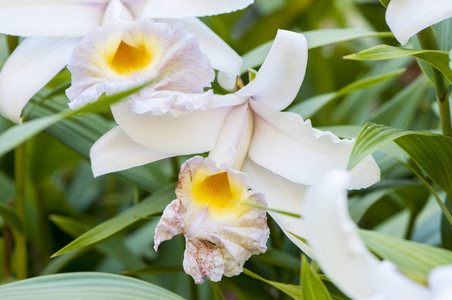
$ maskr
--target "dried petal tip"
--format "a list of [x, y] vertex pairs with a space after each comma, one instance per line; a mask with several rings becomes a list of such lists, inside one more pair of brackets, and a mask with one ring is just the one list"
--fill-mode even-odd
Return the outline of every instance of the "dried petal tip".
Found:
[[178, 234], [184, 234], [186, 239], [186, 247], [183, 264], [185, 272], [193, 277], [196, 283], [202, 283], [204, 277], [214, 281], [219, 281], [223, 275], [228, 276], [233, 276], [241, 273], [245, 262], [251, 255], [266, 252], [265, 244], [269, 234], [266, 220], [266, 211], [243, 203], [248, 203], [263, 206], [267, 206], [263, 195], [252, 191], [246, 174], [233, 170], [226, 166], [217, 167], [214, 161], [197, 156], [187, 161], [182, 167], [176, 192], [178, 198], [168, 205], [156, 229], [155, 244], [156, 249], [162, 241], [167, 240]]

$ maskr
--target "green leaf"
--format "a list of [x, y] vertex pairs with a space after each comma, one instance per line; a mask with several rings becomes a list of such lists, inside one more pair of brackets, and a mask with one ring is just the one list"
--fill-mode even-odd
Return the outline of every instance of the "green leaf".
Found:
[[111, 236], [124, 229], [134, 223], [151, 215], [162, 212], [169, 202], [175, 198], [174, 193], [174, 186], [171, 186], [163, 191], [147, 198], [138, 204], [132, 207], [115, 217], [102, 223], [90, 230], [86, 232], [75, 240], [54, 254], [53, 257], [81, 248], [94, 244]]
[[71, 110], [68, 108], [56, 114], [42, 118], [29, 121], [19, 125], [16, 125], [8, 129], [0, 135], [0, 156], [1, 156], [13, 149], [30, 138], [54, 124], [63, 119], [74, 116], [81, 113], [96, 112], [103, 111], [112, 104], [119, 101], [136, 92], [148, 84], [146, 84], [136, 88], [109, 96], [104, 96], [94, 103], [90, 103], [83, 107], [77, 110]]
[[385, 60], [399, 58], [408, 56], [412, 56], [422, 60], [431, 65], [437, 69], [446, 77], [448, 81], [452, 84], [452, 71], [449, 67], [449, 62], [448, 53], [444, 51], [430, 50], [417, 50], [400, 48], [386, 45], [378, 45], [369, 49], [358, 52], [360, 53], [348, 55], [344, 57], [345, 59], [356, 60]]
[[301, 288], [302, 298], [305, 299], [328, 300], [332, 300], [331, 296], [327, 289], [319, 277], [317, 273], [312, 270], [305, 256], [304, 255], [302, 259], [301, 282]]
[[292, 285], [288, 284], [267, 280], [252, 272], [244, 268], [243, 271], [245, 274], [256, 279], [264, 282], [272, 286], [285, 293], [291, 297], [296, 300], [301, 300], [303, 299], [299, 286]]
[[429, 273], [434, 268], [441, 265], [452, 264], [452, 252], [447, 250], [413, 242], [389, 236], [384, 235], [375, 231], [361, 230], [360, 233], [366, 244], [372, 251], [382, 258], [391, 261], [397, 265], [400, 270], [410, 277], [425, 283]]
[[0, 215], [8, 226], [17, 234], [23, 235], [24, 234], [23, 225], [16, 212], [12, 209], [2, 204], [0, 204]]
[[[349, 28], [347, 29], [323, 29], [303, 32], [303, 35], [306, 37], [308, 45], [308, 49], [311, 49], [336, 43], [350, 40], [368, 37], [393, 37], [392, 33], [388, 32], [382, 32], [366, 31], [358, 29]], [[270, 50], [273, 41], [270, 41], [250, 51], [242, 56], [244, 61], [242, 69], [242, 73], [246, 72], [247, 68], [254, 68], [262, 64]]]
[[367, 88], [377, 84], [388, 79], [395, 77], [405, 72], [405, 69], [403, 68], [386, 73], [361, 79], [354, 82], [342, 88], [336, 92], [316, 96], [306, 100], [302, 102], [292, 106], [287, 110], [297, 113], [301, 115], [306, 119], [310, 118], [324, 106], [330, 102], [339, 98], [345, 95], [354, 91]]
[[381, 4], [385, 7], [387, 7], [389, 4], [391, 0], [380, 0]]
[[359, 135], [353, 148], [347, 168], [350, 170], [355, 166], [363, 159], [377, 150], [381, 149], [405, 165], [424, 181], [434, 195], [443, 212], [452, 225], [452, 217], [434, 190], [429, 184], [427, 178], [423, 175], [424, 173], [449, 195], [452, 195], [452, 155], [452, 138], [434, 133], [401, 130], [381, 125], [371, 123], [367, 123], [363, 128]]
[[17, 300], [30, 299], [30, 297], [34, 300], [86, 300], [97, 299], [120, 300], [156, 300], [183, 299], [183, 298], [169, 291], [149, 283], [129, 277], [105, 273], [87, 272], [81, 272], [79, 273], [72, 273], [42, 276], [6, 284], [0, 286], [0, 299]]

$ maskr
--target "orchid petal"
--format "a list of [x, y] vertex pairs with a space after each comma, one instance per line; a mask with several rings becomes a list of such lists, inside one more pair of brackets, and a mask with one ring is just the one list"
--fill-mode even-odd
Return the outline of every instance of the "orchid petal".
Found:
[[233, 167], [233, 169], [240, 169], [247, 153], [253, 129], [253, 119], [252, 114], [247, 104], [243, 104], [243, 105], [233, 108], [229, 113], [225, 120], [214, 148], [209, 152], [209, 158], [215, 161], [219, 165], [225, 164]]
[[411, 37], [420, 31], [430, 26], [448, 18], [452, 18], [452, 2], [449, 0], [392, 0], [389, 4], [386, 11], [386, 22], [396, 38], [402, 45], [405, 45]]
[[[300, 115], [287, 112], [279, 112], [251, 100], [251, 105], [255, 113], [255, 127], [249, 151], [249, 157], [255, 162], [277, 174], [295, 182], [307, 185], [311, 185], [318, 181], [328, 170], [336, 168], [345, 169], [354, 144], [353, 140], [342, 140], [331, 133], [322, 131], [312, 128], [310, 120], [304, 121]], [[357, 189], [366, 187], [378, 181], [380, 177], [380, 171], [373, 158], [369, 156], [354, 168], [351, 172], [352, 179], [348, 187], [350, 189]]]
[[110, 0], [109, 4], [105, 10], [104, 15], [102, 21], [102, 25], [103, 25], [114, 22], [122, 22], [120, 21], [128, 22], [134, 20], [134, 18], [131, 13], [123, 3], [121, 0]]
[[327, 276], [344, 292], [353, 299], [374, 299], [395, 300], [399, 299], [422, 300], [430, 299], [426, 288], [402, 275], [393, 264], [387, 261], [381, 262], [368, 250], [359, 235], [357, 227], [350, 218], [348, 212], [346, 187], [350, 178], [348, 173], [342, 170], [333, 170], [307, 191], [303, 212], [303, 216], [307, 230], [308, 241], [320, 266]]
[[109, 0], [80, 0], [76, 1], [70, 0], [56, 0], [52, 1], [36, 0], [3, 0], [0, 4], [0, 32], [5, 34], [25, 36], [60, 36], [71, 37], [82, 36], [101, 25], [103, 14]]
[[131, 111], [128, 101], [123, 101], [112, 106], [112, 111], [115, 119], [124, 132], [136, 142], [146, 147], [153, 149], [157, 151], [173, 153], [179, 155], [186, 154], [201, 153], [212, 149], [222, 126], [224, 120], [231, 107], [207, 110], [195, 110], [186, 115], [175, 117], [169, 114], [161, 116], [156, 116], [151, 113], [140, 114], [136, 114]]
[[175, 18], [192, 17], [214, 15], [235, 11], [246, 7], [253, 3], [253, 0], [230, 0], [226, 1], [222, 0], [211, 0], [207, 1], [203, 0], [164, 0], [166, 1], [158, 0], [148, 0], [148, 3], [143, 13], [142, 17], [157, 18]]
[[429, 286], [433, 293], [432, 299], [437, 300], [448, 300], [452, 292], [452, 287], [450, 284], [450, 280], [452, 277], [452, 265], [443, 265], [445, 266], [440, 266], [433, 269], [430, 273], [428, 279]]
[[301, 34], [283, 30], [279, 30], [271, 49], [266, 59], [257, 74], [254, 80], [237, 92], [237, 95], [250, 97], [257, 102], [265, 104], [277, 110], [281, 110], [287, 107], [293, 101], [299, 90], [304, 78], [307, 62], [307, 43], [305, 37]]
[[[250, 179], [256, 190], [264, 194], [269, 208], [287, 212], [298, 213], [302, 213], [302, 209], [306, 186], [292, 182], [266, 169], [247, 158], [243, 164], [242, 171], [249, 175]], [[291, 232], [302, 238], [306, 237], [305, 223], [303, 219], [293, 217], [270, 211], [268, 212], [284, 232], [288, 238], [306, 254], [312, 257], [312, 251], [310, 247], [294, 236], [289, 232]]]
[[0, 73], [0, 112], [5, 116], [14, 122], [19, 123], [22, 110], [31, 97], [50, 81], [67, 63], [76, 44], [81, 39], [77, 38], [41, 37], [34, 37], [26, 39], [19, 45], [6, 62]]
[[117, 126], [105, 134], [94, 143], [90, 151], [91, 164], [93, 173], [95, 177], [105, 174], [123, 170], [142, 165], [176, 155], [169, 153], [159, 152], [136, 143], [132, 140]]
[[[169, 24], [173, 24], [178, 22], [182, 23], [187, 31], [197, 36], [199, 40], [201, 51], [210, 59], [213, 68], [223, 72], [223, 82], [235, 83], [236, 76], [240, 74], [241, 67], [243, 62], [241, 57], [227, 44], [208, 27], [198, 19], [194, 18], [185, 18], [183, 19], [162, 19], [158, 20]], [[235, 86], [226, 86], [225, 89], [231, 89]], [[232, 81], [228, 80], [233, 77]]]

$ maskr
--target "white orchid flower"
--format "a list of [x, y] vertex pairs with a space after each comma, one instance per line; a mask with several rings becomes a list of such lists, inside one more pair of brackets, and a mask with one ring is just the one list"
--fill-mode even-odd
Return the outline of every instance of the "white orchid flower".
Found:
[[15, 50], [4, 65], [0, 73], [0, 113], [15, 122], [20, 123], [22, 110], [31, 97], [48, 82], [68, 63], [75, 45], [86, 35], [95, 29], [118, 19], [127, 20], [142, 18], [152, 18], [172, 25], [176, 20], [182, 23], [187, 30], [199, 37], [201, 50], [209, 57], [214, 68], [223, 72], [230, 77], [239, 74], [241, 66], [241, 59], [233, 50], [202, 22], [194, 17], [230, 12], [248, 6], [253, 0], [237, 0], [233, 1], [213, 0], [98, 0], [91, 1], [83, 0], [32, 0], [0, 0], [0, 33], [27, 37]]
[[[305, 122], [298, 114], [279, 111], [285, 108], [293, 101], [303, 81], [307, 60], [307, 45], [303, 35], [286, 31], [279, 31], [269, 54], [254, 80], [236, 93], [212, 100], [205, 111], [196, 110], [182, 117], [143, 115], [136, 116], [129, 109], [113, 110], [115, 118], [119, 125], [98, 140], [91, 149], [92, 168], [95, 176], [124, 169], [180, 154], [200, 153], [210, 151], [209, 156], [219, 167], [226, 165], [233, 169], [242, 171], [248, 174], [257, 191], [263, 193], [270, 208], [286, 211], [301, 211], [306, 186], [316, 183], [326, 171], [332, 168], [345, 168], [354, 143], [352, 140], [341, 140], [329, 132], [324, 132], [312, 128], [309, 120]], [[352, 180], [348, 188], [355, 189], [369, 186], [379, 180], [380, 172], [374, 160], [370, 156], [352, 170]], [[290, 233], [291, 232], [301, 237], [305, 236], [303, 220], [270, 212], [272, 216], [293, 241], [308, 254], [310, 248]]]
[[193, 277], [196, 283], [203, 283], [203, 276], [213, 281], [220, 281], [223, 275], [230, 277], [241, 273], [245, 262], [251, 255], [266, 252], [266, 242], [269, 236], [269, 232], [265, 210], [247, 205], [251, 204], [266, 206], [263, 194], [252, 191], [246, 174], [232, 169], [228, 165], [223, 165], [219, 168], [213, 160], [196, 156], [183, 164], [179, 177], [179, 183], [176, 189], [177, 199], [171, 202], [166, 208], [156, 228], [155, 243], [154, 247], [156, 251], [162, 241], [168, 240], [181, 233], [185, 236], [186, 242], [183, 265], [185, 272]]
[[452, 1], [448, 0], [391, 0], [386, 11], [386, 22], [396, 38], [403, 46], [408, 42], [410, 38], [422, 30], [441, 21], [452, 17]]
[[405, 276], [399, 272], [394, 264], [388, 261], [379, 261], [366, 247], [359, 235], [357, 226], [353, 222], [348, 214], [347, 197], [346, 189], [351, 178], [350, 174], [342, 170], [332, 170], [314, 186], [310, 187], [305, 198], [305, 203], [303, 211], [303, 216], [307, 230], [307, 240], [320, 267], [333, 283], [352, 299], [367, 300], [398, 300], [402, 299], [419, 300], [449, 300], [452, 290], [449, 283], [452, 278], [452, 265], [442, 266], [433, 269], [429, 275], [427, 287]]
[[136, 114], [144, 114], [148, 112], [158, 115], [163, 115], [169, 112], [175, 115], [182, 115], [196, 109], [204, 109], [213, 95], [212, 91], [204, 92], [204, 87], [209, 87], [215, 76], [214, 71], [208, 58], [199, 50], [199, 41], [194, 35], [187, 32], [179, 22], [172, 27], [165, 23], [155, 22], [150, 19], [139, 19], [131, 22], [117, 22], [109, 24], [97, 29], [85, 37], [76, 47], [68, 64], [68, 68], [72, 74], [72, 84], [66, 93], [71, 102], [69, 106], [75, 109], [98, 100], [104, 92], [108, 95], [124, 91], [148, 82], [154, 81], [129, 98], [127, 104], [132, 112]]

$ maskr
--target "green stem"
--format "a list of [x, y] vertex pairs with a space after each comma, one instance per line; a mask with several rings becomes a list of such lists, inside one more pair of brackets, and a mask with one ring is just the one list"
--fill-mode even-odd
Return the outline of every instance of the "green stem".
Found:
[[[15, 152], [15, 178], [16, 194], [15, 209], [18, 216], [22, 223], [24, 230], [26, 229], [25, 223], [26, 219], [25, 204], [25, 177], [26, 171], [25, 160], [26, 150], [24, 143], [16, 147]], [[25, 234], [15, 234], [16, 256], [17, 261], [16, 268], [16, 275], [19, 280], [27, 278], [27, 267], [28, 263], [27, 258], [27, 242]]]
[[[444, 76], [437, 69], [432, 67], [434, 84], [436, 88], [436, 95], [439, 108], [442, 128], [443, 134], [447, 136], [452, 136], [452, 128], [451, 123], [450, 108], [448, 96], [448, 87], [445, 82]], [[434, 50], [439, 50], [436, 34], [433, 27], [428, 27], [417, 34], [418, 39], [423, 49]]]
[[414, 229], [415, 222], [417, 215], [412, 212], [410, 212], [410, 216], [408, 226], [405, 235], [405, 239], [410, 240]]

